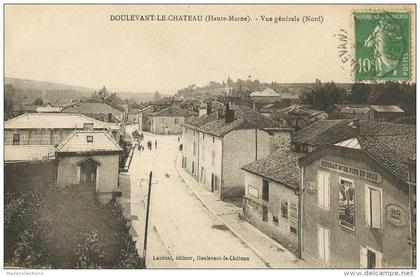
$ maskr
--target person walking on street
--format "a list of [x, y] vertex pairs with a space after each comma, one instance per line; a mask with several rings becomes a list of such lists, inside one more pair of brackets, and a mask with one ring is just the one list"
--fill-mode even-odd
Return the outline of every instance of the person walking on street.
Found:
[[157, 149], [157, 140], [155, 140], [155, 149]]

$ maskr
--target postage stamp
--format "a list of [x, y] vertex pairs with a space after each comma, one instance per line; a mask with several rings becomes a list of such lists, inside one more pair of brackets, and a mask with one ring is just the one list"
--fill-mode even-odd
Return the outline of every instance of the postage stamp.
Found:
[[355, 62], [356, 62], [354, 75], [356, 81], [365, 80], [408, 80], [411, 76], [411, 51], [410, 47], [411, 21], [409, 12], [355, 12], [354, 16], [355, 24]]

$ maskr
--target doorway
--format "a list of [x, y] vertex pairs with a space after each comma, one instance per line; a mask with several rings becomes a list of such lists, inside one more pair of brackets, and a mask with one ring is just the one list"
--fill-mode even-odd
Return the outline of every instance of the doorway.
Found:
[[96, 191], [96, 185], [97, 169], [98, 165], [95, 161], [91, 159], [87, 159], [82, 163], [80, 165], [80, 184], [82, 188], [90, 191]]

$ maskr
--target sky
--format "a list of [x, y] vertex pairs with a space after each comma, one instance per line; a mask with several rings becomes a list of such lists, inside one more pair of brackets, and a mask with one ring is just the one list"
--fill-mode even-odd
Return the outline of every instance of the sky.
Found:
[[[5, 15], [5, 76], [10, 77], [48, 81], [94, 88], [106, 87], [118, 91], [150, 92], [157, 91], [170, 94], [191, 84], [204, 85], [211, 81], [224, 81], [230, 76], [233, 80], [250, 78], [268, 82], [275, 81], [283, 83], [298, 82], [312, 82], [317, 78], [323, 81], [351, 82], [353, 78], [350, 64], [340, 61], [338, 46], [343, 43], [338, 40], [337, 34], [346, 31], [349, 36], [349, 43], [345, 46], [352, 58], [353, 25], [352, 14], [356, 7], [342, 5], [331, 7], [327, 5], [310, 6], [298, 5], [293, 6], [279, 5], [247, 6], [183, 5], [160, 6], [132, 5], [7, 5]], [[203, 22], [155, 21], [151, 22], [137, 21], [110, 21], [111, 15], [148, 15], [182, 15], [249, 16], [252, 22]], [[315, 18], [322, 16], [323, 22], [306, 23], [262, 21], [261, 16], [271, 17], [288, 16], [311, 16]]]

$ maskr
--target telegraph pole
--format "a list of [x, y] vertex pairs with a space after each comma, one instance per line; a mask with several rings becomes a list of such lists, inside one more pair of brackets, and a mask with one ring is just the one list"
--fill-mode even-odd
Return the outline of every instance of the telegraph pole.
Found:
[[149, 182], [148, 193], [146, 211], [145, 225], [144, 240], [143, 254], [144, 262], [145, 267], [146, 265], [146, 258], [147, 242], [148, 228], [148, 224], [150, 208], [151, 191], [152, 183], [152, 171], [150, 171], [149, 178]]

